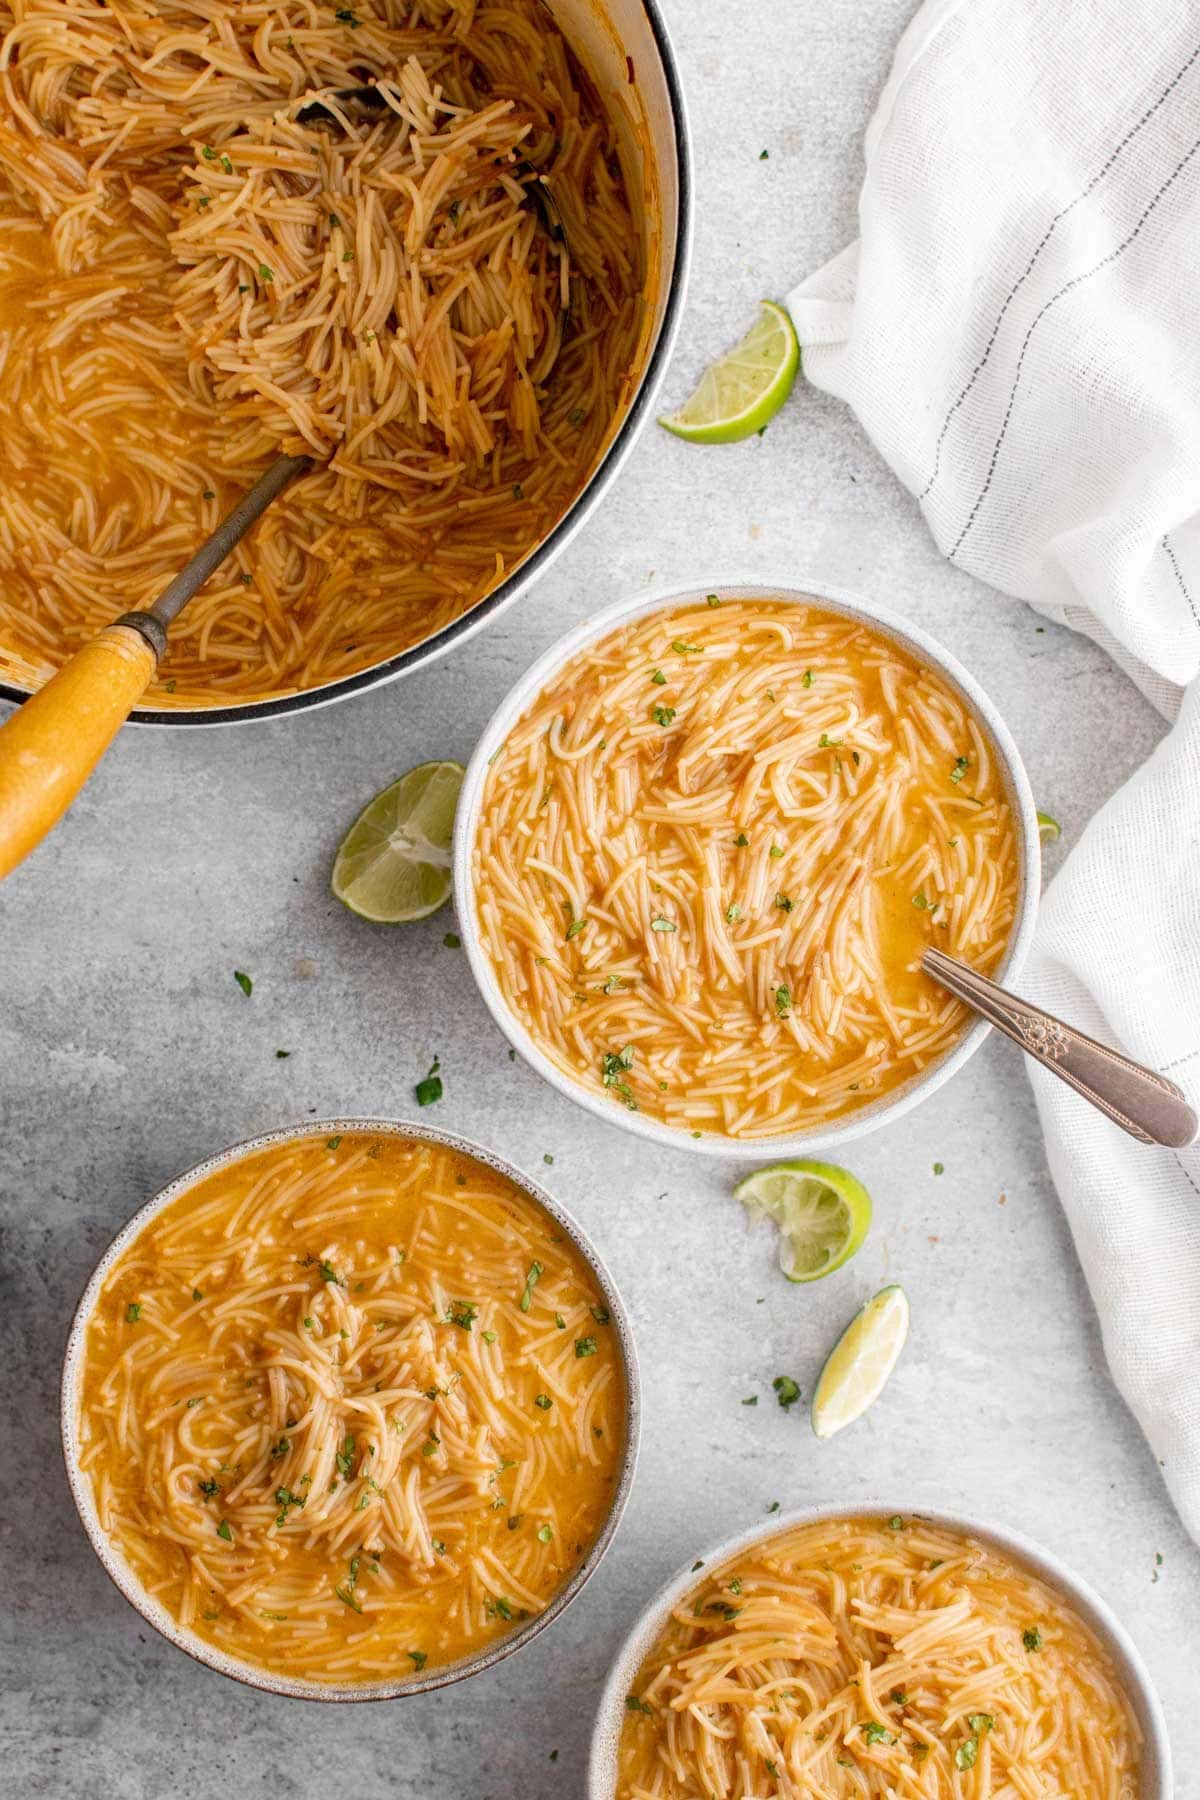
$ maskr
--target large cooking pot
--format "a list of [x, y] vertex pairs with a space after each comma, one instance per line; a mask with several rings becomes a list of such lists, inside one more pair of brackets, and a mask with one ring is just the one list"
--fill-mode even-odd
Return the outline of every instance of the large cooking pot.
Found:
[[[646, 224], [647, 292], [652, 304], [640, 367], [627, 409], [613, 421], [608, 441], [583, 488], [560, 520], [503, 582], [458, 617], [422, 641], [351, 675], [296, 693], [249, 702], [167, 710], [145, 705], [129, 715], [134, 722], [186, 726], [207, 726], [275, 716], [325, 704], [409, 672], [440, 656], [521, 595], [571, 539], [614, 479], [653, 406], [677, 331], [690, 246], [690, 159], [684, 103], [666, 30], [655, 0], [546, 0], [548, 8], [616, 121], [621, 139], [625, 179]], [[32, 689], [0, 679], [0, 697], [21, 702]]]

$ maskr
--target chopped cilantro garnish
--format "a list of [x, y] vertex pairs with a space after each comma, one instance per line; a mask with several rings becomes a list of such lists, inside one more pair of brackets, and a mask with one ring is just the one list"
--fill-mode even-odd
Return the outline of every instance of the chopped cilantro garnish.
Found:
[[665, 728], [671, 724], [676, 715], [676, 709], [656, 704], [651, 710], [651, 716], [656, 723]]
[[892, 1744], [896, 1742], [895, 1736], [883, 1725], [875, 1720], [864, 1722], [861, 1728], [866, 1741], [871, 1744], [880, 1743]]
[[472, 1304], [464, 1301], [453, 1301], [445, 1315], [447, 1323], [451, 1323], [468, 1332], [472, 1329], [473, 1322], [478, 1317], [478, 1308]]
[[596, 1338], [590, 1336], [585, 1336], [575, 1340], [575, 1354], [577, 1358], [585, 1358], [596, 1354], [597, 1350]]
[[626, 1696], [626, 1710], [632, 1713], [638, 1713], [653, 1717], [653, 1709], [646, 1701], [637, 1695], [632, 1693]]
[[775, 990], [775, 1002], [777, 1015], [782, 1018], [789, 1012], [791, 1005], [791, 996], [790, 989], [786, 984], [782, 984]]
[[963, 1772], [975, 1766], [978, 1756], [978, 1739], [973, 1736], [968, 1738], [956, 1749], [954, 1759], [956, 1767]]
[[822, 733], [819, 740], [819, 747], [824, 748], [835, 748], [841, 746], [843, 740], [835, 738], [830, 738], [827, 733]]
[[443, 938], [443, 946], [449, 948], [457, 948], [461, 947], [461, 938], [456, 932], [448, 931]]
[[637, 1110], [637, 1101], [624, 1077], [633, 1064], [634, 1053], [632, 1045], [626, 1045], [618, 1052], [604, 1052], [601, 1059], [601, 1073], [603, 1086], [614, 1090], [630, 1110]]
[[1041, 1650], [1043, 1646], [1043, 1635], [1037, 1626], [1025, 1629], [1022, 1634], [1023, 1647], [1029, 1652], [1036, 1652]]
[[651, 680], [654, 685], [666, 685], [667, 678], [664, 672], [660, 669], [655, 669], [651, 676]]
[[127, 1305], [125, 1317], [127, 1323], [135, 1323], [139, 1321], [142, 1313], [142, 1305], [138, 1302], [131, 1302]]
[[531, 1308], [533, 1290], [544, 1271], [542, 1264], [535, 1259], [531, 1263], [526, 1278], [524, 1288], [519, 1301], [519, 1309], [524, 1313], [528, 1313]]
[[435, 1103], [443, 1097], [443, 1084], [439, 1074], [440, 1060], [435, 1056], [426, 1077], [415, 1084], [414, 1092], [419, 1105], [424, 1106]]
[[780, 1407], [786, 1410], [800, 1399], [801, 1395], [800, 1387], [792, 1377], [785, 1375], [775, 1377], [772, 1386], [776, 1394]]
[[228, 1521], [223, 1519], [220, 1522], [217, 1528], [217, 1535], [225, 1541], [233, 1543], [233, 1533]]
[[653, 918], [651, 922], [651, 931], [658, 933], [675, 933], [678, 928], [676, 922], [659, 915]]
[[788, 896], [781, 894], [777, 894], [775, 901], [776, 908], [789, 913], [793, 908], [793, 902]]
[[418, 1650], [409, 1650], [407, 1653], [413, 1662], [415, 1670], [418, 1672], [425, 1667], [427, 1660], [427, 1655], [424, 1651]]
[[546, 1411], [550, 1410], [553, 1404], [552, 1398], [548, 1395], [544, 1393], [540, 1393], [535, 1398], [534, 1404], [541, 1410]]
[[247, 997], [252, 994], [253, 986], [253, 981], [251, 977], [242, 971], [234, 970], [234, 979]]

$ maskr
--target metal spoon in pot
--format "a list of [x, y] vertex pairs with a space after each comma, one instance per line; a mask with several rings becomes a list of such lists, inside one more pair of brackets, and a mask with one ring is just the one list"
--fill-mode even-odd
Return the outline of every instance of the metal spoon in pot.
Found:
[[1164, 1077], [1136, 1063], [991, 981], [964, 963], [935, 948], [927, 948], [922, 957], [922, 968], [1067, 1084], [1114, 1123], [1141, 1142], [1182, 1149], [1194, 1143], [1200, 1133], [1200, 1120], [1178, 1087]]

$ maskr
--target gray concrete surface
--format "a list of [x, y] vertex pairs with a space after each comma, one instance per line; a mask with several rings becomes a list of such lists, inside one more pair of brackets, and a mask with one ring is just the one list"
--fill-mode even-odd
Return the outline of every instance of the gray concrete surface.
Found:
[[[0, 1175], [5, 1213], [0, 1332], [10, 1386], [3, 1457], [4, 1768], [25, 1795], [128, 1800], [347, 1792], [362, 1800], [577, 1800], [595, 1699], [611, 1653], [642, 1602], [682, 1559], [782, 1502], [937, 1499], [1024, 1530], [1064, 1556], [1108, 1597], [1146, 1653], [1172, 1724], [1181, 1796], [1200, 1796], [1191, 1745], [1200, 1680], [1200, 1559], [1176, 1522], [1151, 1455], [1106, 1377], [1099, 1332], [1045, 1166], [1033, 1107], [1015, 1051], [992, 1041], [947, 1091], [848, 1158], [876, 1196], [876, 1228], [854, 1265], [810, 1292], [789, 1289], [772, 1268], [767, 1238], [745, 1236], [728, 1175], [685, 1154], [661, 1155], [572, 1107], [508, 1057], [455, 952], [441, 947], [449, 916], [394, 933], [363, 927], [328, 897], [327, 870], [338, 839], [364, 799], [416, 760], [467, 755], [488, 712], [537, 651], [577, 619], [654, 579], [703, 579], [705, 568], [819, 577], [872, 591], [939, 633], [981, 678], [1014, 726], [1039, 799], [1063, 820], [1065, 853], [1089, 816], [1152, 748], [1161, 727], [1131, 686], [1095, 649], [942, 564], [914, 508], [839, 406], [802, 390], [763, 440], [700, 452], [649, 428], [609, 503], [527, 602], [445, 662], [405, 683], [312, 716], [219, 734], [127, 733], [64, 827], [5, 888], [0, 902]], [[204, 1153], [259, 1129], [319, 1112], [413, 1112], [412, 1086], [437, 1050], [446, 1076], [438, 1120], [535, 1167], [552, 1151], [554, 1187], [596, 1238], [633, 1310], [647, 1395], [642, 1464], [626, 1521], [605, 1566], [571, 1611], [527, 1652], [470, 1685], [408, 1703], [323, 1709], [243, 1691], [158, 1641], [108, 1583], [82, 1537], [59, 1469], [56, 1372], [69, 1314], [97, 1252], [146, 1195]], [[695, 279], [669, 392], [676, 399], [765, 294], [778, 294], [852, 235], [862, 130], [911, 0], [827, 0], [822, 7], [669, 0], [696, 132], [699, 195]], [[853, 1307], [886, 1278], [902, 1279], [913, 1301], [913, 1338], [893, 1382], [870, 1416], [828, 1446], [772, 1402], [771, 1377], [787, 1371], [809, 1392], [824, 1352]], [[235, 967], [255, 977], [250, 1001], [232, 981]]]

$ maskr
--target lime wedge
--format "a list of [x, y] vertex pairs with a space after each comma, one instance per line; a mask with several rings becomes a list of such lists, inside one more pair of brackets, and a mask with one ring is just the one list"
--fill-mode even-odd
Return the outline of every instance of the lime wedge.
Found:
[[707, 368], [691, 397], [677, 412], [660, 418], [660, 424], [677, 436], [693, 443], [732, 443], [763, 429], [774, 417], [791, 391], [800, 363], [800, 347], [787, 310], [773, 301], [762, 301], [755, 325], [731, 351]]
[[869, 1193], [855, 1177], [840, 1167], [810, 1160], [795, 1160], [766, 1167], [745, 1178], [733, 1191], [746, 1208], [751, 1224], [769, 1216], [780, 1229], [779, 1262], [784, 1273], [792, 1282], [813, 1282], [843, 1265], [854, 1255], [866, 1237], [873, 1212]]
[[451, 844], [456, 806], [464, 775], [464, 767], [453, 761], [419, 764], [377, 795], [360, 814], [341, 843], [332, 869], [331, 885], [334, 895], [353, 913], [373, 923], [396, 924], [424, 918], [441, 907], [451, 891]]
[[1051, 814], [1039, 810], [1036, 814], [1040, 839], [1044, 842], [1050, 842], [1058, 840], [1061, 835], [1061, 827], [1058, 821]]
[[842, 1334], [822, 1369], [813, 1398], [811, 1420], [817, 1438], [827, 1439], [860, 1417], [876, 1400], [894, 1369], [907, 1337], [909, 1325], [909, 1304], [903, 1289], [895, 1284], [882, 1289], [862, 1308]]

